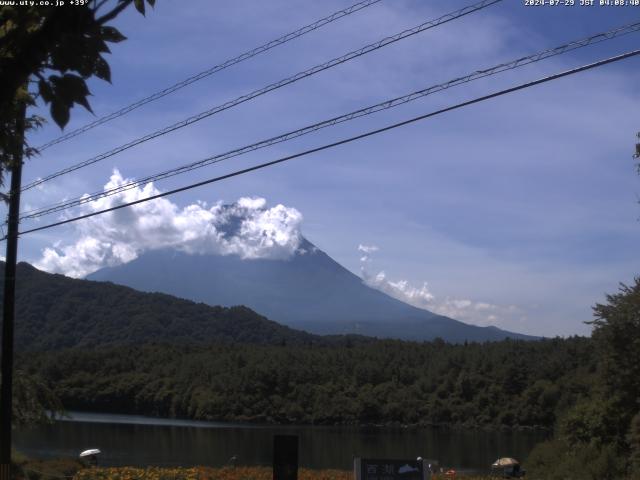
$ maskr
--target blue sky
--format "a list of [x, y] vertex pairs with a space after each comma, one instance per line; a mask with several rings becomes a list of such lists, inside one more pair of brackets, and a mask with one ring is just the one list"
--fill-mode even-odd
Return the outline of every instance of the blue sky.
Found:
[[[590, 307], [639, 273], [637, 252], [640, 236], [638, 196], [640, 184], [632, 159], [640, 96], [640, 59], [636, 58], [446, 114], [300, 160], [174, 196], [160, 210], [170, 216], [197, 202], [232, 203], [243, 197], [265, 198], [267, 210], [283, 204], [279, 212], [296, 212], [293, 228], [370, 284], [404, 300], [468, 322], [539, 335], [589, 334]], [[484, 10], [397, 43], [254, 100], [32, 190], [23, 196], [23, 210], [102, 189], [116, 168], [124, 178], [134, 178], [183, 164], [526, 55], [639, 20], [640, 7], [527, 7], [519, 0], [506, 0]], [[224, 2], [160, 0], [145, 18], [131, 10], [114, 23], [129, 39], [113, 47], [109, 60], [114, 84], [90, 82], [93, 110], [100, 116], [351, 4], [347, 1], [251, 1]], [[378, 4], [200, 82], [75, 139], [50, 148], [25, 166], [25, 183], [265, 85], [471, 3], [462, 1], [384, 0]], [[638, 47], [640, 32], [433, 95], [416, 102], [161, 182], [153, 187], [162, 191], [323, 144]], [[112, 224], [107, 220], [24, 235], [20, 245], [20, 258], [63, 273], [65, 262], [48, 263], [42, 252], [52, 247], [58, 256], [91, 256], [89, 245], [102, 242], [114, 228], [128, 230], [126, 223]], [[123, 237], [119, 241], [162, 246], [162, 229], [136, 231], [137, 238]], [[52, 122], [30, 138], [35, 146], [60, 135]], [[92, 115], [75, 108], [68, 131], [92, 120]], [[128, 219], [139, 223], [150, 211], [142, 209]]]

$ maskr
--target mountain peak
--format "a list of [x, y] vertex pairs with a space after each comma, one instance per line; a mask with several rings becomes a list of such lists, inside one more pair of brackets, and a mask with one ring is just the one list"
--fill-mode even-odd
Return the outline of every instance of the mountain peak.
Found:
[[148, 252], [129, 263], [100, 270], [88, 276], [89, 280], [110, 281], [148, 292], [161, 292], [212, 305], [245, 305], [274, 321], [295, 328], [319, 334], [342, 334], [349, 333], [410, 340], [430, 340], [437, 337], [453, 342], [499, 340], [505, 338], [534, 338], [497, 329], [473, 326], [408, 305], [364, 284], [362, 279], [343, 267], [302, 236], [294, 255], [286, 259], [244, 259], [237, 255], [215, 255], [191, 254], [167, 249]]

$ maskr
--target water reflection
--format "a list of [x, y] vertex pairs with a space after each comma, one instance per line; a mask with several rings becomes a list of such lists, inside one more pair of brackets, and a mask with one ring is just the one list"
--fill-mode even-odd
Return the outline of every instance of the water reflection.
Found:
[[377, 428], [292, 426], [284, 427], [169, 420], [123, 415], [72, 413], [72, 418], [49, 425], [17, 431], [14, 436], [16, 448], [29, 456], [43, 458], [76, 457], [80, 451], [89, 448], [102, 449], [101, 464], [111, 466], [127, 465], [140, 466], [200, 465], [223, 466], [234, 455], [239, 456], [239, 464], [252, 465], [270, 465], [272, 456], [272, 438], [275, 433], [297, 434], [300, 439], [300, 466], [314, 469], [329, 468], [351, 469], [353, 456], [380, 458], [415, 458], [419, 456], [439, 460], [441, 465], [451, 466], [464, 470], [485, 470], [498, 457], [511, 456], [524, 461], [534, 445], [546, 437], [541, 432], [496, 432], [432, 429]]

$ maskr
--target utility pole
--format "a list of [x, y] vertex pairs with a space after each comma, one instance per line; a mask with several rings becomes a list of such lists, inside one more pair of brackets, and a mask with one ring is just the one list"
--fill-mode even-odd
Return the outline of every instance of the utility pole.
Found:
[[17, 112], [15, 128], [15, 149], [12, 156], [11, 175], [11, 184], [9, 196], [8, 228], [6, 254], [4, 285], [1, 364], [0, 409], [0, 480], [10, 480], [11, 476], [12, 415], [13, 356], [15, 303], [15, 289], [19, 216], [21, 183], [26, 107], [25, 102], [20, 102]]

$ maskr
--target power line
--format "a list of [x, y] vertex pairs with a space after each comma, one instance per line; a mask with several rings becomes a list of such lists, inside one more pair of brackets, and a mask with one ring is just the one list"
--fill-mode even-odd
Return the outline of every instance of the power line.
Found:
[[25, 185], [21, 191], [28, 190], [48, 181], [113, 156], [135, 146], [197, 122], [203, 119], [243, 103], [274, 90], [278, 89], [320, 72], [341, 64], [401, 40], [475, 12], [502, 1], [503, 0], [483, 0], [477, 3], [458, 10], [399, 33], [338, 57], [286, 78], [222, 104], [139, 138], [101, 154], [66, 168]]
[[58, 137], [36, 148], [41, 152], [54, 145], [75, 137], [98, 126], [120, 117], [142, 106], [159, 99], [196, 82], [221, 71], [272, 49], [320, 28], [346, 16], [361, 10], [381, 1], [382, 0], [364, 0], [345, 9], [335, 12], [330, 15], [260, 46], [236, 56], [173, 85], [157, 92], [83, 126]]
[[511, 93], [581, 72], [626, 59], [640, 54], [640, 49], [629, 52], [576, 68], [496, 92], [416, 117], [407, 120], [328, 144], [247, 168], [151, 196], [98, 211], [78, 216], [20, 232], [19, 234], [22, 235], [59, 226], [142, 203], [178, 193], [268, 167], [291, 160], [366, 138], [425, 119]]
[[571, 42], [524, 57], [497, 65], [490, 68], [479, 70], [467, 75], [364, 108], [292, 131], [236, 149], [172, 169], [123, 184], [119, 186], [55, 204], [26, 212], [22, 215], [21, 220], [36, 218], [64, 210], [132, 189], [141, 184], [164, 179], [213, 164], [263, 148], [290, 140], [331, 126], [398, 106], [446, 89], [533, 63], [583, 47], [618, 37], [630, 33], [640, 31], [640, 22], [638, 22]]

